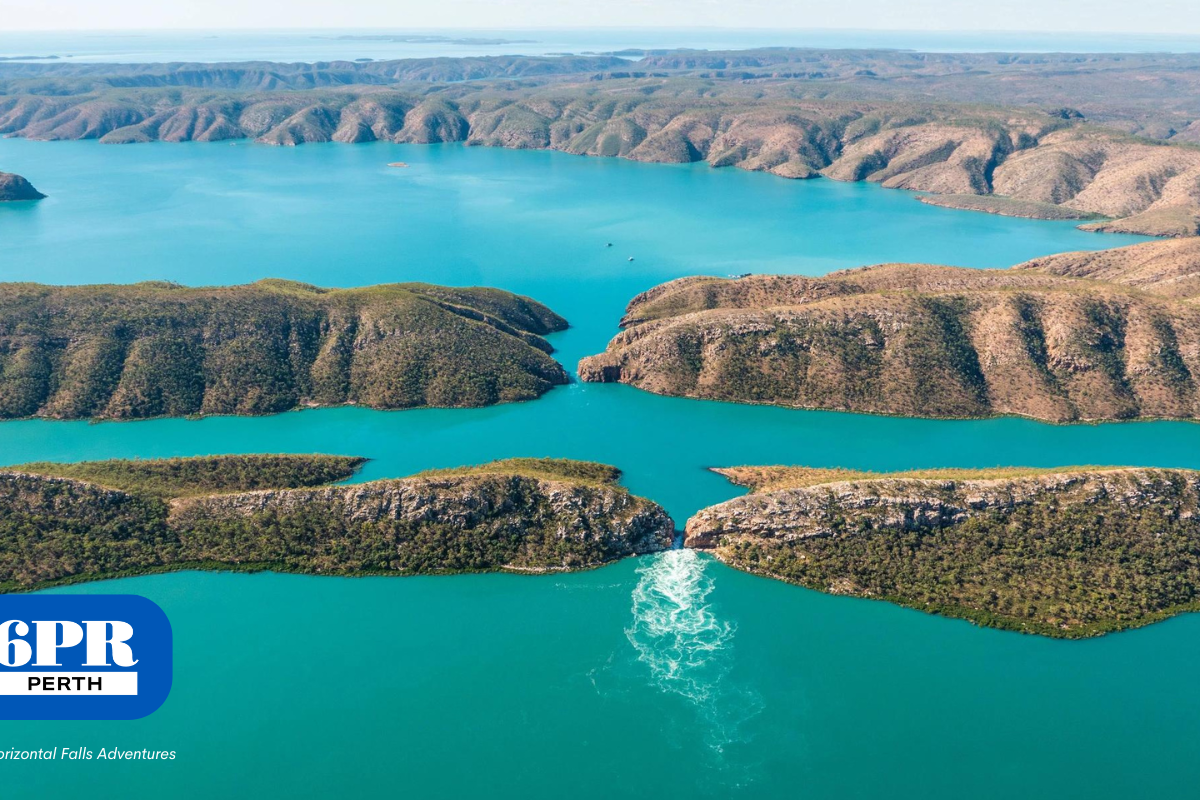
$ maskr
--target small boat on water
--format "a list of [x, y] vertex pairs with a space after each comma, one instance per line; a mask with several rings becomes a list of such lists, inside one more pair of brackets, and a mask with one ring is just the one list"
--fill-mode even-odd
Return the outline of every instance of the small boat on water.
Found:
[[631, 256], [627, 258], [629, 262], [633, 262], [634, 261], [634, 257]]
[[399, 168], [407, 168], [409, 165], [405, 162], [392, 162], [387, 164], [388, 167]]

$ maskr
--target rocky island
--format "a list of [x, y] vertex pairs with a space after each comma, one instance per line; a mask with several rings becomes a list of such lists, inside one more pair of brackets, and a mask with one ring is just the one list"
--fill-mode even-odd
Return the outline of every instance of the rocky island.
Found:
[[12, 173], [0, 172], [0, 202], [10, 202], [43, 199], [45, 195], [35, 189], [29, 181], [23, 177]]
[[0, 63], [0, 134], [40, 139], [96, 139], [111, 143], [248, 139], [269, 144], [386, 141], [404, 143], [461, 142], [471, 145], [545, 149], [654, 162], [706, 162], [797, 178], [824, 177], [927, 192], [925, 202], [993, 213], [1082, 221], [1088, 229], [1189, 237], [1200, 231], [1200, 56], [1192, 54], [966, 54], [782, 48], [762, 51], [645, 53], [635, 62], [613, 56], [439, 58], [371, 62], [176, 64]]
[[1063, 638], [1081, 638], [1144, 625], [1184, 611], [1200, 610], [1200, 473], [1182, 470], [1073, 468], [1057, 470], [933, 470], [888, 474], [786, 467], [717, 469], [736, 483], [750, 487], [753, 493], [703, 510], [686, 522], [686, 546], [707, 549], [731, 566], [826, 592], [885, 600], [924, 611], [967, 619], [982, 625]]
[[1200, 415], [1196, 378], [1200, 373], [1200, 314], [1192, 293], [1200, 284], [1197, 239], [1149, 243], [1107, 253], [1076, 253], [1042, 259], [1007, 270], [984, 270], [898, 263], [844, 271], [817, 278], [798, 276], [696, 277], [676, 280], [647, 291], [630, 302], [621, 328], [604, 353], [583, 359], [578, 368], [583, 381], [624, 382], [658, 394], [895, 415], [953, 418], [1016, 415], [1056, 422], [1149, 418], [1197, 419]]
[[569, 380], [542, 335], [567, 327], [564, 319], [531, 299], [494, 289], [443, 287], [414, 283], [347, 289], [326, 289], [289, 281], [267, 280], [243, 286], [190, 288], [168, 283], [59, 287], [30, 284], [0, 284], [0, 418], [125, 419], [202, 414], [264, 414], [311, 406], [358, 404], [379, 409], [477, 406], [532, 399]]
[[184, 569], [260, 570], [341, 575], [403, 575], [504, 570], [530, 572], [592, 568], [621, 557], [665, 549], [673, 543], [674, 523], [658, 505], [631, 495], [616, 483], [620, 472], [606, 465], [562, 460], [516, 459], [460, 469], [427, 472], [407, 478], [346, 485], [324, 485], [351, 476], [363, 459], [328, 456], [226, 456], [155, 461], [114, 461], [67, 464], [40, 463], [0, 469], [0, 592], [26, 591], [59, 584]]

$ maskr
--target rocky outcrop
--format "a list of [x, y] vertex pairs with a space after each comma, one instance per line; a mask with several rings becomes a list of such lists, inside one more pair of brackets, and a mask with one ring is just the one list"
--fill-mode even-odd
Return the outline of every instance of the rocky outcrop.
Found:
[[933, 417], [973, 417], [1012, 414], [1059, 422], [1157, 417], [1195, 419], [1200, 413], [1195, 376], [1200, 372], [1200, 311], [1193, 304], [1124, 287], [1030, 270], [983, 270], [897, 264], [839, 272], [819, 279], [799, 276], [751, 276], [738, 279], [686, 278], [656, 287], [631, 301], [619, 333], [604, 353], [581, 360], [578, 373], [584, 381], [621, 382], [661, 394], [798, 407]]
[[1177, 612], [1200, 607], [1200, 516], [1200, 473], [1177, 470], [1133, 469], [995, 470], [933, 470], [889, 475], [779, 467], [717, 470], [754, 487], [752, 494], [702, 510], [687, 522], [685, 546], [708, 548], [729, 565], [788, 580], [822, 591], [884, 599], [993, 626], [1067, 637], [1087, 636], [1151, 622]]
[[316, 405], [357, 404], [387, 409], [427, 406], [477, 406], [532, 399], [568, 379], [542, 335], [566, 328], [565, 320], [528, 298], [486, 288], [460, 289], [422, 284], [398, 284], [335, 291], [287, 281], [263, 281], [242, 287], [194, 288], [162, 283], [109, 286], [50, 287], [33, 284], [8, 284], [0, 288], [0, 417], [26, 417], [126, 419], [197, 414], [263, 414]]
[[[659, 506], [632, 496], [617, 486], [597, 486], [575, 481], [505, 473], [502, 464], [495, 471], [413, 478], [320, 489], [257, 492], [182, 500], [172, 508], [171, 524], [183, 530], [198, 531], [216, 524], [305, 514], [314, 508], [331, 513], [340, 527], [359, 528], [395, 524], [400, 527], [429, 525], [450, 530], [472, 530], [496, 542], [515, 536], [523, 540], [498, 567], [523, 569], [589, 567], [617, 558], [665, 549], [672, 544], [674, 525]], [[570, 552], [577, 549], [593, 554], [577, 561]], [[192, 555], [206, 561], [208, 554], [197, 552]]]
[[39, 192], [22, 176], [10, 173], [0, 172], [0, 202], [36, 200], [46, 196]]
[[[616, 469], [582, 462], [521, 459], [400, 479], [324, 488], [273, 489], [197, 496], [187, 484], [174, 485], [175, 499], [142, 488], [120, 489], [51, 474], [51, 465], [37, 465], [38, 472], [0, 471], [0, 591], [23, 591], [54, 584], [184, 568], [265, 569], [302, 573], [395, 575], [500, 570], [527, 572], [591, 568], [622, 557], [666, 549], [674, 539], [674, 524], [663, 509], [616, 486]], [[94, 473], [129, 477], [121, 462], [91, 464]], [[253, 456], [240, 456], [238, 467], [245, 472]]]

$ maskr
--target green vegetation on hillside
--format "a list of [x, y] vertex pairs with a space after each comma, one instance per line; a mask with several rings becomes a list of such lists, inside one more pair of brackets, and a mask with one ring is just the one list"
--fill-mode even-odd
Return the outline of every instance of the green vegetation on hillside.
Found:
[[362, 459], [325, 456], [231, 456], [157, 461], [116, 461], [58, 465], [43, 463], [0, 471], [0, 592], [25, 591], [57, 584], [188, 568], [280, 571], [328, 574], [414, 574], [496, 570], [537, 571], [589, 568], [625, 556], [669, 547], [675, 528], [663, 509], [612, 484], [618, 471], [605, 465], [529, 459], [344, 486], [315, 486], [350, 475]]
[[1125, 469], [926, 471], [880, 475], [857, 475], [839, 470], [746, 469], [739, 479], [769, 481], [753, 495], [703, 510], [688, 523], [688, 540], [694, 546], [715, 546], [720, 557], [732, 566], [790, 581], [820, 591], [880, 599], [928, 612], [964, 618], [986, 626], [1076, 639], [1142, 625], [1188, 610], [1200, 610], [1200, 523], [1197, 519], [1200, 477], [1188, 471]]
[[455, 289], [419, 284], [397, 284], [354, 289], [323, 289], [289, 281], [269, 280], [238, 287], [188, 288], [166, 283], [64, 287], [0, 283], [0, 418], [28, 417], [125, 419], [198, 414], [265, 414], [314, 405], [360, 404], [385, 410], [423, 406], [479, 406], [534, 398], [568, 379], [541, 335], [567, 327], [564, 320], [530, 299], [493, 289]]
[[548, 480], [567, 480], [590, 485], [615, 485], [621, 477], [620, 469], [604, 464], [566, 459], [515, 458], [500, 460], [477, 466], [431, 470], [419, 473], [415, 477], [427, 477], [432, 478], [501, 473]]
[[909, 470], [893, 472], [875, 472], [843, 468], [819, 468], [780, 466], [734, 467], [712, 469], [735, 484], [749, 488], [752, 493], [760, 494], [840, 482], [894, 479], [964, 481], [975, 480], [1008, 480], [1083, 471], [1096, 472], [1124, 469], [1120, 467], [1087, 467], [1053, 468], [1005, 467], [971, 469], [963, 468], [940, 468]]
[[5, 470], [67, 478], [132, 493], [164, 499], [230, 492], [308, 487], [330, 484], [351, 477], [366, 460], [360, 457], [321, 455], [282, 455], [209, 456], [148, 460], [113, 460], [71, 463], [37, 462], [19, 465]]
[[[730, 401], [911, 416], [960, 418], [1017, 415], [1058, 422], [1144, 418], [1200, 418], [1200, 354], [1185, 343], [1200, 340], [1200, 307], [1185, 297], [1170, 296], [1148, 281], [1146, 290], [1036, 269], [984, 270], [913, 264], [887, 264], [839, 272], [823, 277], [752, 275], [736, 279], [684, 278], [655, 287], [630, 301], [620, 332], [602, 353], [581, 360], [578, 373], [583, 381], [625, 382], [655, 393]], [[1173, 285], [1182, 269], [1160, 280]]]

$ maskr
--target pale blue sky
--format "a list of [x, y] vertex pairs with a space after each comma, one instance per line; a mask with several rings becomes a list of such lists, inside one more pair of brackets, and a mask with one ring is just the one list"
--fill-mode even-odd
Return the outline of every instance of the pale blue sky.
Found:
[[0, 0], [0, 30], [183, 28], [447, 28], [618, 27], [825, 28], [977, 31], [1141, 32], [1200, 35], [1200, 0], [901, 0], [422, 0], [353, 0], [341, 3], [324, 0]]

